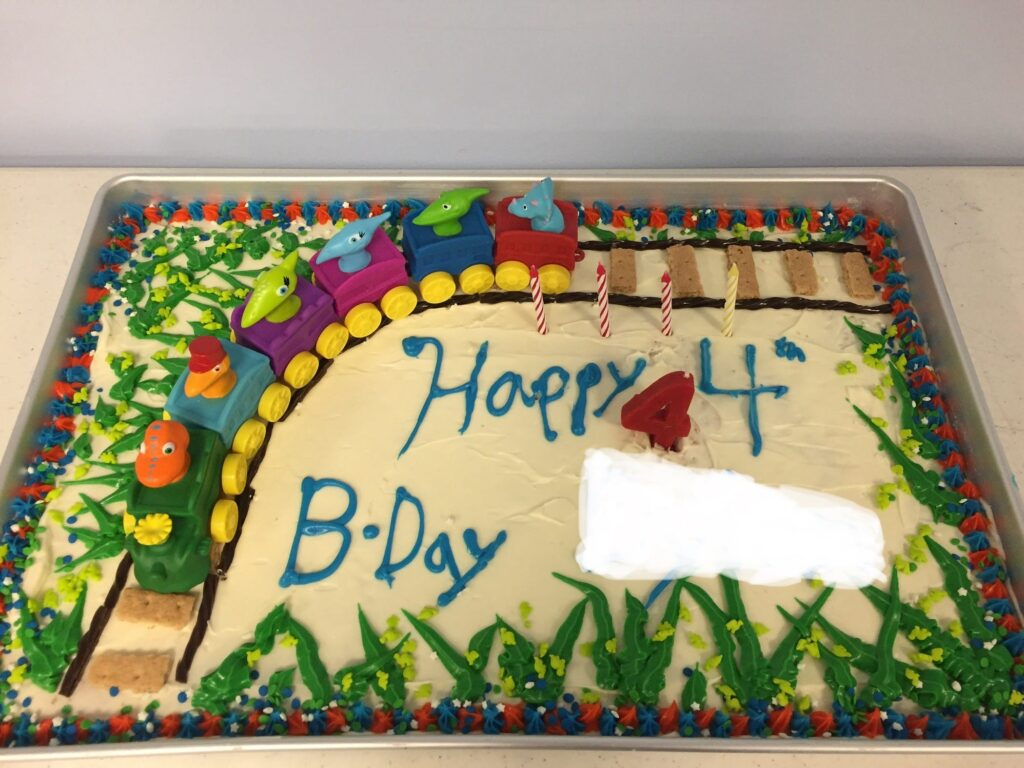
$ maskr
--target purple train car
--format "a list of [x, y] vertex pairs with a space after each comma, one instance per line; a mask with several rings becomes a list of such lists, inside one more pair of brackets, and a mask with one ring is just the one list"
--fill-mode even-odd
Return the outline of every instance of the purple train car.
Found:
[[248, 296], [244, 304], [235, 308], [231, 316], [231, 328], [237, 341], [245, 346], [262, 353], [270, 359], [272, 371], [294, 389], [300, 389], [310, 382], [319, 368], [319, 359], [309, 351], [314, 350], [323, 358], [332, 358], [340, 354], [348, 339], [348, 331], [336, 321], [334, 303], [329, 295], [302, 277], [297, 277], [294, 295], [301, 301], [301, 307], [293, 317], [282, 322], [273, 322], [265, 317], [246, 329], [241, 326], [242, 315], [253, 295]]
[[[336, 259], [318, 264], [316, 254], [310, 261], [318, 285], [333, 296], [335, 312], [343, 321], [351, 335], [357, 338], [369, 337], [382, 323], [381, 310], [391, 321], [410, 315], [417, 303], [417, 296], [410, 287], [405, 258], [383, 229], [377, 229], [366, 248], [371, 260], [366, 266], [354, 272], [342, 272]], [[379, 301], [380, 309], [374, 303]]]

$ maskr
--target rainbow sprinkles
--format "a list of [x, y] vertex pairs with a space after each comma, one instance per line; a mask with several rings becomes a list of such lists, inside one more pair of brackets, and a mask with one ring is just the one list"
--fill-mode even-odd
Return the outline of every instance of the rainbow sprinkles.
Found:
[[[1024, 638], [988, 512], [970, 476], [889, 225], [843, 206], [743, 209], [673, 206], [635, 208], [560, 200], [549, 179], [518, 197], [495, 199], [483, 188], [448, 192], [435, 201], [161, 201], [123, 207], [97, 260], [49, 407], [0, 542], [1, 744], [22, 746], [245, 736], [426, 732], [742, 738], [779, 736], [953, 739], [1016, 739], [1024, 728]], [[753, 585], [722, 576], [617, 582], [580, 569], [575, 494], [585, 449], [608, 447], [700, 468], [734, 469], [768, 482], [842, 494], [876, 512], [885, 535], [886, 581], [843, 590], [810, 578], [792, 587]], [[693, 374], [692, 434], [657, 445], [619, 423], [623, 405], [673, 370]], [[179, 511], [175, 488], [187, 478], [194, 490]]]

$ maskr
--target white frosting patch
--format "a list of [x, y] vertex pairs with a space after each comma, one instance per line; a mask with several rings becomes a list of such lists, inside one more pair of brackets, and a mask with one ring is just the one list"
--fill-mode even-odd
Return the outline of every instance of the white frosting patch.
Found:
[[575, 557], [584, 570], [615, 579], [644, 579], [726, 575], [749, 583], [782, 586], [814, 577], [840, 588], [856, 588], [884, 579], [883, 532], [876, 514], [840, 496], [791, 486], [773, 487], [731, 470], [690, 468], [649, 454], [628, 454], [608, 448], [587, 451], [581, 475], [579, 501], [580, 544]]

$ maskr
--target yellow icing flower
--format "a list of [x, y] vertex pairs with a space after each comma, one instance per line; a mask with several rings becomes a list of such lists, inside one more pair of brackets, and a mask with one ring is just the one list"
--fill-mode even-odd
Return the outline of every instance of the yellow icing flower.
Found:
[[246, 652], [246, 661], [249, 667], [253, 667], [258, 661], [262, 656], [262, 652], [257, 648]]
[[20, 684], [24, 681], [28, 666], [24, 664], [19, 664], [11, 672], [9, 679], [9, 682], [14, 685]]
[[428, 621], [439, 613], [439, 609], [435, 606], [426, 606], [418, 613], [417, 618], [423, 621]]
[[282, 647], [295, 647], [298, 643], [297, 639], [289, 633], [285, 633], [281, 638], [279, 642]]
[[432, 685], [429, 683], [424, 683], [417, 688], [414, 693], [415, 698], [422, 700], [423, 699], [429, 699], [432, 694]]
[[172, 530], [173, 524], [170, 516], [164, 513], [149, 513], [136, 522], [133, 533], [137, 541], [144, 546], [153, 546], [161, 544], [167, 540]]
[[543, 679], [546, 675], [547, 671], [547, 668], [543, 661], [538, 657], [534, 656], [534, 670], [538, 676]]
[[98, 562], [92, 561], [83, 566], [78, 572], [82, 579], [89, 581], [96, 581], [100, 579], [101, 575], [101, 571]]
[[551, 669], [555, 671], [556, 675], [564, 678], [566, 669], [566, 661], [557, 655], [551, 655], [548, 659]]
[[652, 638], [652, 642], [662, 642], [675, 634], [675, 627], [666, 622], [660, 622], [658, 627]]

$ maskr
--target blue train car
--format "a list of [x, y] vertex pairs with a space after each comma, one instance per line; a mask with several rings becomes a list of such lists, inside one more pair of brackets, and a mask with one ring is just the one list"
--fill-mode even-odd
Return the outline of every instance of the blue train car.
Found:
[[429, 303], [441, 303], [451, 297], [455, 289], [454, 276], [458, 276], [459, 286], [466, 294], [482, 293], [493, 285], [493, 257], [494, 239], [480, 203], [475, 201], [459, 220], [461, 231], [453, 235], [438, 235], [433, 227], [412, 223], [420, 212], [411, 212], [403, 218], [403, 248], [411, 277], [419, 283], [421, 296]]

